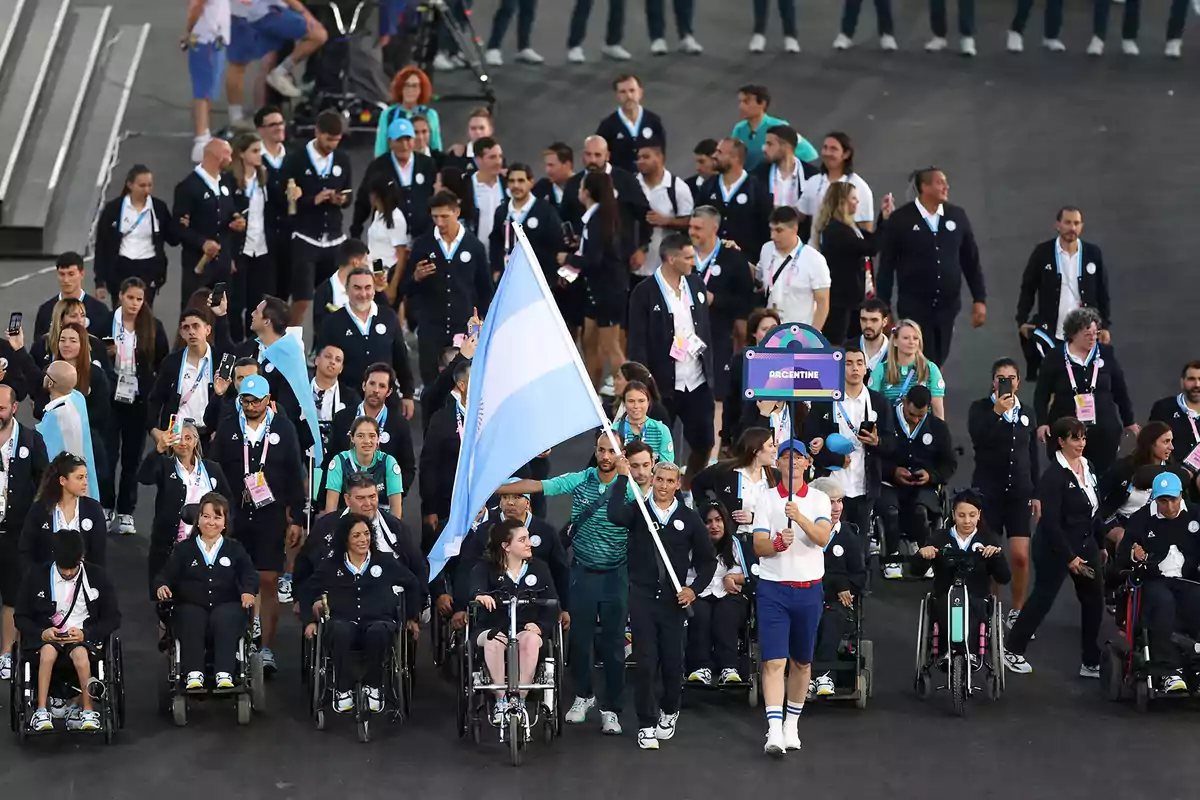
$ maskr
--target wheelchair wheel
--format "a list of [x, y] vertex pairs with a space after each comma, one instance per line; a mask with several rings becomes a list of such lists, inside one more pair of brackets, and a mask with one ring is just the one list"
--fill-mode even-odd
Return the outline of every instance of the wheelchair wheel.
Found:
[[184, 727], [187, 723], [187, 700], [185, 696], [177, 695], [172, 698], [171, 705], [171, 713], [174, 724], [178, 727]]
[[1134, 691], [1135, 705], [1138, 711], [1142, 713], [1148, 712], [1150, 707], [1150, 702], [1152, 698], [1152, 691], [1147, 678], [1138, 678], [1134, 684]]
[[968, 663], [965, 655], [954, 655], [950, 664], [950, 685], [953, 707], [956, 714], [961, 717], [965, 715], [968, 690], [968, 683], [970, 679]]
[[250, 654], [248, 676], [251, 703], [253, 710], [263, 713], [266, 709], [265, 692], [265, 678], [262, 655], [259, 651], [255, 650]]
[[520, 766], [522, 761], [522, 757], [524, 730], [521, 718], [519, 714], [509, 713], [507, 719], [507, 729], [510, 759], [513, 766]]
[[314, 723], [316, 730], [321, 731], [326, 730], [326, 713], [324, 708], [317, 708], [314, 714]]
[[110, 672], [112, 689], [116, 693], [115, 700], [115, 721], [118, 729], [124, 729], [126, 717], [123, 653], [122, 643], [119, 637], [114, 637], [110, 654], [112, 658], [112, 663]]
[[243, 726], [249, 725], [252, 714], [252, 703], [250, 695], [245, 693], [237, 696], [236, 704], [237, 724]]
[[858, 708], [864, 709], [869, 698], [873, 697], [874, 673], [875, 666], [874, 661], [873, 640], [862, 639], [860, 643], [861, 656], [862, 662], [861, 672], [859, 676], [859, 685], [860, 696], [857, 702]]
[[929, 635], [927, 630], [929, 596], [925, 595], [920, 602], [916, 647], [915, 668], [915, 679], [919, 682], [925, 674], [928, 658], [928, 641]]
[[1101, 678], [1100, 682], [1102, 691], [1107, 699], [1114, 702], [1120, 701], [1124, 693], [1124, 659], [1111, 642], [1106, 645], [1100, 665]]
[[748, 677], [748, 684], [747, 703], [750, 708], [756, 708], [759, 702], [760, 696], [759, 676], [757, 672], [751, 672]]
[[365, 716], [357, 722], [357, 736], [359, 743], [370, 743], [370, 722], [368, 717]]

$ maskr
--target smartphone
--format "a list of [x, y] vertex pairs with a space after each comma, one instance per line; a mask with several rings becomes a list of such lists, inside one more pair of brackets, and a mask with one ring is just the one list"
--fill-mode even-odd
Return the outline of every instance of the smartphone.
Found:
[[169, 419], [169, 423], [168, 432], [176, 436], [181, 435], [183, 423], [183, 418], [175, 414], [172, 414]]
[[230, 352], [223, 354], [218, 370], [217, 376], [222, 379], [228, 381], [232, 381], [233, 375], [234, 365], [236, 361], [236, 356]]
[[351, 189], [344, 189], [338, 193], [344, 196], [352, 194], [353, 190]]
[[111, 346], [115, 344], [115, 339], [111, 336], [106, 336], [101, 338], [102, 343], [107, 346]]
[[7, 330], [8, 335], [15, 336], [19, 333], [22, 327], [23, 317], [23, 313], [19, 311], [10, 314]]
[[219, 306], [224, 299], [226, 290], [226, 282], [219, 282], [214, 285], [209, 301], [210, 307], [214, 308]]
[[575, 236], [575, 232], [572, 223], [568, 221], [564, 221], [561, 226], [562, 233], [565, 239], [569, 242], [574, 240]]
[[1003, 397], [1013, 394], [1013, 379], [1009, 377], [1000, 377], [997, 382], [997, 397]]
[[869, 434], [874, 432], [876, 428], [876, 422], [874, 421], [868, 420], [863, 422], [859, 429], [861, 434]]
[[472, 323], [468, 325], [468, 330], [467, 335], [468, 337], [476, 335], [481, 331], [481, 324]]

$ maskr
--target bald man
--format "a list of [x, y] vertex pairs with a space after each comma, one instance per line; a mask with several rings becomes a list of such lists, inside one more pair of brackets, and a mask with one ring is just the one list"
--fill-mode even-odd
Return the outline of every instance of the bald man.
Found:
[[44, 410], [42, 426], [50, 422], [52, 417], [60, 435], [60, 448], [50, 455], [51, 458], [59, 452], [67, 451], [84, 458], [84, 431], [88, 426], [88, 420], [69, 400], [77, 384], [77, 372], [73, 365], [64, 361], [54, 361], [46, 369], [44, 387], [51, 397]]
[[648, 245], [654, 228], [645, 219], [650, 210], [648, 202], [634, 174], [610, 164], [610, 151], [607, 141], [600, 135], [592, 135], [585, 138], [582, 154], [584, 168], [569, 180], [564, 190], [563, 203], [563, 218], [571, 223], [577, 235], [582, 231], [582, 217], [585, 210], [578, 198], [580, 185], [587, 171], [603, 171], [611, 176], [620, 211], [621, 256], [627, 264], [638, 249]]
[[233, 184], [223, 177], [223, 170], [232, 162], [232, 151], [229, 143], [221, 139], [213, 139], [204, 148], [202, 160], [175, 188], [173, 211], [181, 242], [181, 309], [185, 308], [192, 294], [201, 287], [211, 287], [218, 282], [228, 282], [231, 272], [232, 234], [244, 230], [245, 221], [236, 215]]

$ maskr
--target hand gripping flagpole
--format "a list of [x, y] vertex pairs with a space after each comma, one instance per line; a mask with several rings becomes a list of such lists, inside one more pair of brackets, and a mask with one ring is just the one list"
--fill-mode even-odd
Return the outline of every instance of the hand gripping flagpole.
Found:
[[[658, 532], [658, 528], [652, 520], [640, 489], [633, 492], [638, 507], [666, 569], [665, 570], [677, 595], [682, 592], [682, 587], [674, 570]], [[614, 433], [609, 419], [602, 407], [591, 381], [580, 359], [576, 356], [572, 360], [578, 370], [581, 380], [590, 388], [589, 397], [615, 452], [619, 454], [623, 453], [623, 448]], [[517, 237], [531, 264], [538, 265], [537, 273], [540, 282], [544, 284], [544, 276], [541, 272], [540, 265], [523, 229], [523, 225], [514, 223]], [[570, 337], [565, 325], [559, 325], [560, 332], [573, 352], [577, 352], [577, 345]]]

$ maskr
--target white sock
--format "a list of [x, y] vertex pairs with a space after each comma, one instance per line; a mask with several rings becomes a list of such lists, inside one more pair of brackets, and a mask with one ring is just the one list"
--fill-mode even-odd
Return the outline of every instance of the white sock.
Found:
[[244, 118], [244, 110], [242, 105], [238, 104], [230, 104], [228, 108], [229, 117], [231, 122], [236, 123], [242, 121]]
[[781, 706], [768, 706], [765, 708], [768, 724], [768, 734], [773, 735], [781, 733], [783, 721], [783, 710]]
[[803, 705], [788, 702], [786, 708], [787, 712], [784, 722], [785, 728], [785, 732], [798, 735], [798, 721], [803, 709]]
[[290, 73], [295, 66], [295, 63], [292, 57], [290, 55], [283, 60], [278, 67], [284, 72]]

